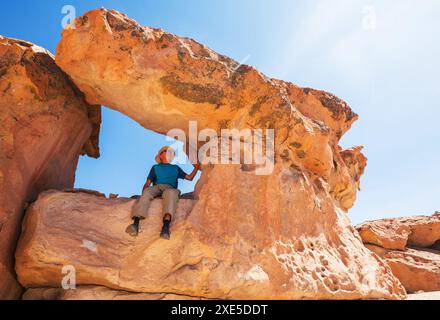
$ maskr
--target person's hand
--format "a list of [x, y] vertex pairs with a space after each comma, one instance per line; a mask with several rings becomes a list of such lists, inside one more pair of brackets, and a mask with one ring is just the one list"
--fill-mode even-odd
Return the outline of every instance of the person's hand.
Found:
[[200, 162], [198, 160], [197, 163], [193, 165], [196, 170], [199, 170], [201, 166]]

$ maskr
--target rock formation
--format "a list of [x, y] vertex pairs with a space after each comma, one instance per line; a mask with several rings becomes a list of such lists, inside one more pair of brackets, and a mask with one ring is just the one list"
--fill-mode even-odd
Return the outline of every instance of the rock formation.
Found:
[[72, 83], [56, 65], [53, 56], [47, 51], [30, 43], [0, 36], [0, 209], [0, 299], [15, 298], [20, 295], [20, 288], [15, 279], [13, 258], [17, 239], [20, 231], [22, 215], [26, 202], [35, 200], [39, 192], [47, 189], [73, 187], [74, 175], [79, 154], [86, 153], [92, 156], [98, 156], [97, 142], [100, 122], [100, 108], [88, 106]]
[[[73, 290], [65, 290], [59, 287], [65, 274], [54, 275], [45, 272], [44, 267], [45, 263], [55, 263], [55, 259], [59, 259], [58, 250], [66, 250], [67, 255], [62, 259], [64, 264], [66, 258], [81, 262], [81, 276], [94, 277], [98, 274], [105, 277], [114, 278], [119, 269], [124, 270], [134, 283], [137, 277], [130, 277], [135, 274], [152, 276], [160, 272], [161, 264], [151, 264], [152, 269], [148, 270], [148, 264], [144, 268], [137, 262], [133, 266], [133, 260], [142, 255], [142, 251], [151, 246], [150, 239], [161, 227], [161, 200], [154, 200], [150, 212], [150, 218], [147, 222], [143, 223], [139, 239], [135, 240], [123, 233], [129, 219], [129, 209], [135, 200], [130, 199], [107, 199], [101, 195], [92, 193], [86, 190], [78, 190], [67, 193], [51, 191], [42, 194], [39, 201], [32, 206], [28, 213], [28, 217], [25, 224], [25, 234], [40, 247], [41, 251], [36, 253], [45, 261], [38, 266], [28, 266], [18, 257], [19, 274], [28, 277], [24, 279], [20, 278], [21, 283], [43, 285], [38, 279], [49, 279], [45, 284], [55, 288], [35, 288], [27, 290], [22, 298], [26, 300], [151, 300], [200, 299], [191, 297], [160, 293], [153, 294], [145, 293], [136, 293], [95, 286], [82, 286]], [[175, 222], [178, 231], [183, 219], [191, 210], [194, 204], [194, 200], [181, 200]], [[48, 241], [58, 244], [60, 240], [57, 228], [64, 230], [69, 237], [62, 239], [63, 244], [52, 247], [53, 256], [45, 254], [42, 244]], [[41, 232], [47, 232], [42, 239], [36, 240]], [[62, 209], [63, 215], [56, 213], [58, 209]], [[110, 283], [102, 280], [102, 283], [107, 285]], [[53, 211], [45, 208], [58, 208]], [[94, 254], [96, 259], [89, 260]], [[42, 227], [46, 222], [49, 227]], [[140, 268], [137, 272], [132, 269]], [[140, 285], [143, 280], [141, 275]]]
[[406, 218], [386, 219], [363, 223], [357, 227], [363, 241], [369, 249], [375, 253], [388, 263], [394, 274], [401, 282], [408, 292], [427, 291], [440, 291], [440, 213], [437, 213], [432, 216], [421, 216]]
[[190, 39], [178, 37], [162, 30], [143, 27], [119, 12], [97, 9], [76, 19], [74, 27], [64, 30], [62, 40], [57, 48], [56, 63], [69, 75], [84, 94], [88, 103], [105, 105], [126, 114], [146, 128], [165, 135], [170, 129], [178, 128], [188, 132], [189, 120], [195, 120], [199, 131], [208, 128], [220, 133], [220, 129], [263, 129], [270, 128], [275, 130], [275, 148], [278, 164], [291, 171], [306, 171], [329, 184], [328, 189], [340, 208], [346, 211], [353, 206], [366, 161], [359, 148], [342, 151], [337, 142], [358, 117], [346, 103], [329, 93], [310, 89], [302, 89], [290, 83], [266, 77], [253, 68], [236, 62]]
[[28, 289], [23, 296], [23, 300], [201, 300], [200, 298], [196, 298], [163, 293], [161, 294], [136, 293], [117, 290], [112, 290], [105, 287], [91, 286], [83, 286], [74, 289], [66, 290], [59, 288], [40, 288]]
[[[149, 293], [171, 293], [194, 297], [236, 299], [251, 298], [265, 299], [396, 297], [403, 293], [393, 278], [389, 269], [378, 260], [373, 259], [366, 248], [356, 247], [358, 239], [352, 239], [353, 243], [345, 243], [332, 234], [328, 240], [325, 233], [314, 239], [304, 233], [297, 239], [282, 238], [294, 224], [277, 227], [264, 216], [255, 218], [244, 213], [252, 206], [243, 206], [243, 218], [232, 221], [219, 217], [217, 223], [212, 216], [210, 223], [201, 224], [202, 214], [216, 209], [194, 200], [181, 200], [177, 214], [172, 226], [172, 241], [164, 241], [158, 237], [162, 221], [161, 200], [155, 200], [149, 212], [149, 218], [143, 222], [139, 238], [132, 238], [123, 232], [130, 219], [130, 210], [135, 200], [123, 198], [109, 199], [88, 193], [82, 193], [48, 191], [40, 195], [38, 200], [27, 211], [22, 237], [19, 244], [16, 257], [19, 280], [25, 287], [60, 287], [65, 274], [61, 271], [64, 266], [73, 266], [76, 270], [76, 281], [78, 285], [98, 285], [125, 291]], [[365, 272], [365, 279], [359, 279], [360, 273], [349, 273], [357, 267]], [[377, 267], [384, 282], [376, 284], [375, 273]], [[270, 242], [270, 233], [275, 233], [276, 240]], [[337, 243], [332, 250], [327, 241]], [[347, 230], [343, 236], [349, 239], [351, 233]], [[356, 259], [352, 258], [353, 253], [360, 256]], [[286, 223], [295, 222], [291, 217]]]
[[172, 241], [159, 240], [160, 215], [158, 207], [151, 209], [150, 218], [143, 222], [144, 231], [138, 239], [129, 238], [124, 231], [134, 199], [107, 199], [89, 194], [51, 192], [43, 193], [28, 211], [23, 234], [16, 254], [18, 279], [26, 287], [60, 286], [63, 265], [70, 265], [76, 268], [77, 285], [99, 285], [118, 290], [142, 293], [167, 293], [206, 298], [251, 299], [315, 299], [404, 298], [406, 293], [387, 265], [365, 248], [347, 216], [347, 210], [352, 207], [366, 162], [360, 147], [344, 150], [339, 147], [339, 140], [357, 118], [345, 102], [326, 92], [300, 88], [290, 83], [266, 77], [253, 68], [238, 63], [190, 39], [178, 37], [162, 30], [143, 27], [116, 11], [97, 9], [77, 18], [73, 27], [65, 30], [57, 51], [56, 62], [71, 78], [83, 93], [88, 103], [106, 105], [129, 116], [146, 128], [166, 135], [170, 129], [180, 128], [188, 135], [190, 120], [197, 121], [198, 130], [211, 129], [218, 133], [223, 129], [275, 129], [275, 155], [273, 172], [268, 175], [255, 175], [258, 165], [213, 164], [205, 165], [194, 194], [196, 201], [182, 200], [180, 213], [172, 228]]
[[361, 236], [364, 243], [375, 245], [388, 249], [403, 250], [408, 246], [422, 247], [427, 248], [435, 246], [436, 242], [440, 240], [440, 213], [436, 213], [432, 216], [422, 216], [385, 219], [367, 222], [356, 227]]

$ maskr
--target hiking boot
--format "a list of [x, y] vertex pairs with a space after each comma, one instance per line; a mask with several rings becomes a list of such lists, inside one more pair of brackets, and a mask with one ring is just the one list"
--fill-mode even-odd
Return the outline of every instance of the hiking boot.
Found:
[[134, 223], [130, 225], [126, 228], [126, 233], [133, 237], [137, 237], [139, 232], [139, 226], [140, 218], [136, 217], [133, 218], [134, 222]]
[[133, 224], [129, 225], [126, 229], [126, 234], [127, 232], [130, 236], [134, 237], [137, 237], [139, 232], [139, 225], [135, 224]]
[[168, 240], [170, 240], [170, 223], [169, 221], [165, 221], [161, 232], [160, 235], [161, 238]]

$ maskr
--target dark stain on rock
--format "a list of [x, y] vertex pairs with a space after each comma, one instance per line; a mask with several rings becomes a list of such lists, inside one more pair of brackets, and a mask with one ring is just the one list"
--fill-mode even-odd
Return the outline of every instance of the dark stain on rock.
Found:
[[37, 88], [32, 93], [37, 101], [44, 101], [56, 97], [66, 84], [68, 81], [67, 75], [56, 65], [54, 59], [45, 53], [36, 52], [32, 55], [28, 54], [23, 55], [21, 63], [25, 68], [27, 76], [30, 78]]
[[336, 137], [339, 139], [341, 139], [343, 134], [341, 130], [339, 130], [338, 132], [337, 130]]
[[88, 22], [89, 20], [88, 16], [82, 16], [78, 17], [75, 21], [75, 26], [77, 27], [81, 27], [85, 26]]
[[250, 66], [246, 65], [239, 65], [237, 62], [232, 71], [231, 80], [231, 86], [234, 88], [238, 87], [241, 83], [242, 84], [244, 78], [246, 74], [250, 72], [252, 69]]
[[250, 109], [249, 114], [251, 117], [253, 116], [260, 110], [261, 106], [269, 100], [269, 97], [265, 96], [261, 96], [263, 97], [259, 97], [255, 103], [254, 103]]
[[7, 72], [7, 67], [4, 67], [0, 68], [0, 78], [6, 74]]
[[302, 147], [302, 144], [298, 142], [293, 142], [289, 145], [292, 146], [294, 148], [298, 149]]
[[[31, 87], [30, 90], [30, 91], [34, 97], [34, 99], [40, 102], [44, 101], [43, 100], [42, 98], [35, 89], [36, 88]], [[50, 109], [49, 110], [50, 112]]]
[[254, 164], [242, 164], [241, 167], [241, 171], [246, 172], [254, 172], [256, 169], [256, 165]]
[[322, 103], [324, 107], [328, 109], [332, 114], [333, 119], [339, 119], [342, 114], [345, 114], [347, 121], [350, 121], [357, 116], [348, 106], [344, 101], [333, 95], [327, 93], [319, 97], [320, 102]]
[[184, 58], [185, 60], [186, 53], [183, 48], [179, 48], [177, 52], [178, 58], [180, 62], [180, 63], [184, 63]]
[[10, 89], [12, 85], [11, 86], [11, 81], [10, 83], [9, 81], [7, 86], [3, 91], [3, 95], [5, 95]]
[[45, 53], [36, 52], [38, 53], [35, 53], [32, 60], [38, 65], [44, 69], [49, 73], [47, 74], [59, 74], [62, 72], [60, 68], [56, 65], [55, 61], [48, 55]]
[[219, 123], [219, 128], [222, 129], [227, 129], [229, 126], [229, 120], [224, 119], [222, 120], [221, 120], [217, 123]]
[[283, 112], [279, 111], [275, 111], [271, 113], [267, 113], [266, 115], [262, 116], [258, 119], [257, 124], [261, 128], [275, 129], [277, 127], [277, 123], [280, 123], [280, 119], [284, 119], [283, 118], [285, 114]]
[[288, 160], [289, 162], [290, 158], [289, 151], [287, 150], [283, 150], [283, 151], [280, 155], [280, 156], [283, 160], [287, 162]]
[[317, 167], [320, 166], [325, 167], [325, 166], [324, 162], [317, 158], [314, 158], [315, 162], [315, 166]]
[[138, 37], [136, 38], [142, 37], [143, 33], [143, 29], [139, 28], [137, 29], [132, 31], [130, 34], [133, 38], [135, 38]]
[[177, 97], [181, 99], [196, 103], [208, 103], [214, 105], [218, 108], [222, 106], [222, 100], [224, 96], [224, 93], [221, 89], [214, 85], [209, 84], [207, 85], [203, 85], [185, 82], [182, 81], [177, 77], [173, 75], [168, 75], [170, 76], [165, 76], [160, 79], [162, 85], [165, 90]]
[[20, 59], [20, 58], [11, 51], [6, 51], [0, 58], [0, 66], [2, 66], [2, 68], [7, 68], [7, 67], [16, 63], [21, 60]]
[[133, 37], [141, 37], [144, 32], [143, 28], [135, 23], [132, 22], [125, 19], [122, 19], [114, 14], [113, 12], [109, 11], [106, 15], [106, 19], [109, 25], [113, 31], [120, 32], [131, 30], [133, 31], [129, 34]]
[[306, 154], [304, 150], [300, 150], [296, 152], [296, 153], [298, 157], [299, 158], [301, 159], [305, 158]]
[[113, 30], [118, 32], [123, 31], [130, 29], [133, 29], [133, 25], [125, 21], [120, 19], [117, 17], [111, 12], [107, 12], [106, 17], [108, 24], [111, 28]]
[[333, 98], [326, 95], [322, 95], [324, 96], [320, 96], [319, 99], [323, 106], [329, 110], [332, 114], [332, 116], [334, 119], [338, 119], [340, 117], [341, 111], [340, 105], [337, 100], [333, 99]]
[[[167, 42], [170, 43], [174, 42], [174, 36], [172, 34], [164, 32], [164, 34], [163, 32], [157, 42], [159, 43], [163, 43]], [[157, 30], [156, 28], [155, 30]]]
[[325, 190], [322, 182], [321, 179], [317, 178], [316, 177], [313, 181], [313, 185], [316, 189], [321, 191], [324, 190]]
[[322, 105], [326, 108], [332, 113], [332, 117], [336, 120], [340, 119], [344, 114], [347, 121], [351, 121], [359, 115], [353, 112], [346, 102], [332, 94], [324, 91], [319, 91], [314, 89], [308, 88], [303, 88], [303, 92], [307, 95], [310, 93], [314, 95], [317, 99], [318, 98]]

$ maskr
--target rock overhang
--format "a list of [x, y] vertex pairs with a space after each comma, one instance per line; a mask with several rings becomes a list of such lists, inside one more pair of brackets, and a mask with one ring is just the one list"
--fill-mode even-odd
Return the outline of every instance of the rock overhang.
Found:
[[[366, 161], [360, 147], [343, 151], [337, 143], [357, 118], [345, 102], [326, 92], [301, 88], [290, 83], [266, 77], [255, 69], [238, 63], [188, 38], [182, 38], [158, 29], [143, 27], [119, 12], [98, 8], [74, 20], [74, 27], [63, 31], [63, 37], [57, 48], [56, 62], [69, 76], [90, 104], [106, 105], [127, 115], [148, 129], [164, 134], [175, 127], [187, 130], [188, 120], [195, 119], [201, 129], [244, 128], [275, 129], [275, 169], [270, 176], [255, 176], [237, 166], [225, 165], [205, 166], [196, 190], [198, 200], [177, 231], [177, 240], [166, 244], [158, 242], [153, 232], [147, 243], [138, 247], [136, 257], [112, 255], [107, 256], [111, 261], [106, 272], [94, 270], [93, 262], [100, 259], [93, 250], [86, 256], [79, 255], [70, 242], [48, 241], [50, 249], [42, 256], [38, 237], [25, 229], [17, 255], [17, 270], [25, 286], [45, 286], [58, 281], [60, 264], [79, 265], [79, 284], [101, 284], [115, 289], [139, 292], [165, 292], [209, 298], [342, 299], [379, 298], [397, 299], [405, 297], [405, 291], [386, 265], [364, 247], [346, 215], [346, 211], [353, 206]], [[93, 229], [97, 237], [94, 242], [106, 244], [90, 221], [92, 211], [110, 209], [107, 205], [93, 207], [97, 200], [89, 197], [81, 206], [86, 210], [85, 220], [77, 222], [78, 230], [73, 230], [68, 225], [56, 226], [57, 221], [40, 225], [39, 234], [51, 237], [51, 230], [56, 229], [70, 239]], [[28, 217], [29, 221], [41, 221], [50, 213], [49, 198], [41, 197]], [[58, 194], [60, 198], [69, 197], [70, 201], [56, 202], [61, 217], [80, 218], [63, 206], [74, 207], [80, 203], [75, 195]], [[110, 216], [120, 227], [124, 224], [130, 208], [126, 206], [119, 216]], [[41, 277], [32, 277], [32, 270], [46, 270], [46, 282], [38, 282]], [[152, 273], [139, 279], [133, 279], [133, 275], [146, 268]], [[168, 252], [159, 260], [162, 268], [157, 269], [158, 252]], [[113, 237], [118, 244], [123, 234], [116, 232]], [[116, 231], [110, 225], [102, 234]]]
[[329, 93], [308, 88], [303, 89], [290, 83], [265, 76], [254, 68], [237, 62], [189, 38], [178, 37], [161, 29], [143, 27], [125, 15], [113, 10], [98, 9], [88, 12], [75, 20], [72, 27], [64, 30], [62, 39], [57, 48], [56, 61], [84, 93], [89, 103], [105, 105], [130, 117], [146, 128], [165, 135], [172, 129], [179, 128], [188, 133], [188, 120], [196, 120], [199, 130], [209, 128], [218, 131], [230, 128], [275, 129], [275, 161], [283, 162], [285, 166], [300, 167], [334, 183], [334, 193], [345, 210], [353, 206], [356, 190], [347, 186], [354, 180], [357, 185], [367, 160], [358, 150], [357, 157], [361, 165], [351, 176], [345, 166], [340, 155], [339, 140], [358, 117], [345, 102]]

